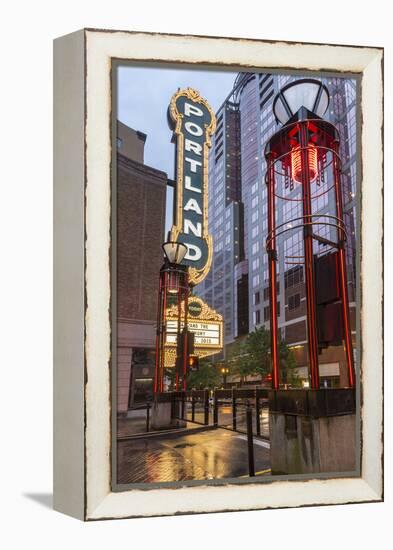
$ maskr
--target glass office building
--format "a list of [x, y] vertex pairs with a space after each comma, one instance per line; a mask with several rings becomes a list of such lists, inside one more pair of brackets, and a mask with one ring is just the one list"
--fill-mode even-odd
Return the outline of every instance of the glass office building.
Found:
[[[224, 344], [232, 342], [238, 335], [248, 333], [248, 304], [247, 297], [248, 287], [247, 270], [242, 274], [242, 263], [244, 267], [244, 213], [241, 198], [241, 163], [240, 140], [240, 118], [239, 107], [231, 95], [224, 103], [216, 114], [217, 126], [212, 142], [209, 158], [209, 231], [213, 238], [213, 257], [212, 268], [203, 282], [194, 291], [224, 317]], [[235, 270], [238, 276], [235, 281]]]

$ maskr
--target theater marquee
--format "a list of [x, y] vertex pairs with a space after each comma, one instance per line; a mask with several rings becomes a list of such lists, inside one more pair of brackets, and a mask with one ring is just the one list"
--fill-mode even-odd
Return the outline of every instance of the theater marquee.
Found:
[[[195, 354], [202, 358], [215, 354], [221, 351], [223, 347], [223, 319], [221, 315], [211, 308], [200, 298], [196, 296], [189, 297], [188, 312], [188, 330], [195, 334], [194, 347]], [[176, 353], [176, 347], [178, 327], [178, 309], [176, 303], [166, 310], [165, 359], [165, 366], [170, 367], [175, 365]], [[184, 303], [181, 304], [181, 319], [184, 319]], [[181, 322], [181, 330], [185, 324]]]
[[182, 263], [189, 266], [189, 281], [191, 285], [197, 285], [205, 278], [211, 267], [212, 253], [212, 238], [208, 233], [208, 151], [211, 144], [211, 137], [216, 127], [215, 115], [206, 100], [200, 96], [199, 92], [191, 88], [187, 88], [174, 94], [171, 100], [169, 111], [176, 147], [176, 179], [175, 222], [171, 230], [171, 240], [184, 243], [188, 249], [187, 253]]

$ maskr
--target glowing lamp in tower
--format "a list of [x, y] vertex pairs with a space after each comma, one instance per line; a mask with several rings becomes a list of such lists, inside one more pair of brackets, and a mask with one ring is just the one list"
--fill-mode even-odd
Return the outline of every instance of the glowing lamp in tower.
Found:
[[[302, 110], [314, 115], [318, 118], [322, 117], [325, 113], [329, 104], [329, 96], [327, 88], [320, 82], [312, 79], [302, 79], [290, 83], [282, 88], [275, 98], [273, 105], [274, 114], [277, 122], [286, 125]], [[309, 132], [307, 143], [300, 144], [300, 136], [294, 127], [292, 132], [291, 139], [292, 144], [290, 157], [287, 163], [288, 172], [293, 182], [302, 183], [306, 177], [312, 183], [317, 179], [319, 172], [319, 166], [325, 159], [322, 151], [318, 156], [318, 150], [313, 142], [312, 132]]]
[[307, 167], [303, 165], [302, 152], [300, 146], [295, 146], [292, 151], [290, 159], [291, 167], [291, 176], [294, 181], [301, 184], [306, 176], [306, 169], [308, 168], [309, 179], [311, 183], [317, 179], [318, 173], [317, 150], [313, 144], [309, 144], [308, 149], [308, 158]]

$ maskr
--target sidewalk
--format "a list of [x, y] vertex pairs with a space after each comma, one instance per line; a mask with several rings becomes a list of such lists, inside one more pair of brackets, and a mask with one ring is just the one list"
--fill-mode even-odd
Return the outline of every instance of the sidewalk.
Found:
[[[117, 439], [120, 440], [142, 434], [146, 434], [146, 409], [139, 409], [130, 411], [127, 418], [117, 418]], [[202, 425], [187, 421], [186, 427], [181, 430], [200, 430]], [[159, 432], [149, 432], [152, 433], [159, 434]]]
[[[118, 484], [138, 483], [169, 482], [180, 481], [248, 477], [248, 460], [247, 441], [245, 436], [228, 430], [216, 429], [185, 434], [177, 433], [147, 438], [119, 441], [117, 454], [118, 464]], [[254, 438], [254, 449], [255, 471], [261, 475], [268, 475], [270, 471], [270, 460], [269, 443], [258, 438]]]

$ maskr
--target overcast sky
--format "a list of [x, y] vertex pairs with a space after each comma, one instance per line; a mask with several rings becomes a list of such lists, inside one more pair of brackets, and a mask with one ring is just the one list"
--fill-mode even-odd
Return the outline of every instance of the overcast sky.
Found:
[[[171, 142], [172, 132], [169, 128], [167, 121], [167, 111], [172, 95], [180, 88], [192, 87], [199, 91], [202, 96], [208, 101], [214, 112], [216, 112], [232, 89], [237, 73], [222, 71], [182, 69], [132, 66], [128, 65], [118, 68], [118, 119], [126, 125], [147, 135], [145, 147], [145, 164], [166, 172], [170, 179], [174, 179], [174, 162], [175, 148]], [[173, 190], [168, 186], [167, 193], [166, 222], [166, 233], [172, 227]]]
[[118, 119], [132, 128], [147, 134], [145, 149], [145, 164], [166, 172], [169, 178], [173, 179], [174, 157], [174, 146], [171, 142], [172, 133], [167, 124], [167, 109], [171, 98], [178, 88], [194, 87], [208, 101], [215, 113], [231, 90], [237, 74], [232, 72], [182, 69], [128, 66], [119, 67], [118, 74]]

